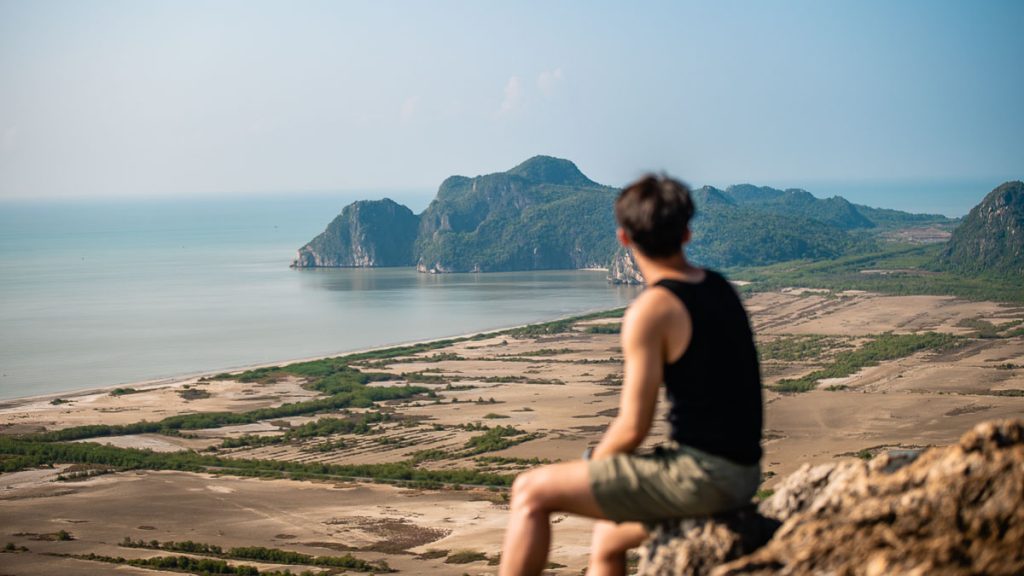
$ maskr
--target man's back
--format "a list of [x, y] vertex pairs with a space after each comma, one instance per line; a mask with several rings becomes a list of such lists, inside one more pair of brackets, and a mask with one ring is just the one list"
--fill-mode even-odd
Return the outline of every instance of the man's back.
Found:
[[688, 347], [680, 357], [666, 359], [664, 374], [667, 397], [671, 404], [669, 415], [672, 440], [745, 465], [755, 464], [761, 459], [762, 399], [760, 375], [755, 345], [747, 316], [737, 295], [726, 279], [714, 271], [706, 270], [701, 282], [689, 282], [667, 278], [658, 282], [657, 286], [669, 290], [687, 310], [692, 334]]

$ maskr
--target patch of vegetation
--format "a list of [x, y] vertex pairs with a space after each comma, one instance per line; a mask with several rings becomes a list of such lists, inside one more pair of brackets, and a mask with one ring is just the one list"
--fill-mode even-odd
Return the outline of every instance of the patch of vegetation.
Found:
[[833, 336], [817, 335], [800, 335], [778, 338], [758, 345], [760, 360], [793, 362], [819, 359], [825, 352], [843, 343], [842, 339]]
[[1020, 389], [1004, 389], [1000, 390], [991, 390], [987, 393], [992, 396], [1011, 397], [1024, 397], [1024, 390]]
[[591, 334], [619, 334], [621, 331], [621, 323], [609, 323], [605, 324], [598, 324], [587, 326], [584, 332]]
[[505, 331], [504, 333], [516, 338], [527, 338], [550, 335], [563, 334], [572, 331], [575, 324], [581, 321], [595, 319], [616, 318], [620, 318], [624, 315], [625, 307], [615, 309], [587, 314], [570, 318], [557, 320], [549, 322], [534, 324]]
[[487, 555], [481, 552], [465, 550], [450, 553], [446, 558], [445, 563], [452, 564], [465, 564], [474, 562], [487, 560]]
[[[0, 436], [0, 471], [9, 472], [56, 463], [76, 463], [111, 466], [121, 470], [171, 470], [214, 473], [240, 476], [310, 480], [366, 479], [424, 487], [440, 487], [446, 484], [460, 484], [504, 487], [510, 485], [512, 477], [467, 469], [425, 470], [417, 468], [412, 460], [382, 464], [348, 465], [307, 462], [226, 458], [214, 455], [191, 452], [157, 452], [89, 443], [69, 443], [43, 442]], [[484, 448], [510, 441], [525, 441], [526, 438], [504, 438], [499, 436], [493, 443], [477, 442]]]
[[497, 426], [488, 430], [483, 434], [470, 438], [465, 445], [468, 456], [502, 450], [510, 447], [540, 437], [536, 434], [530, 434], [513, 426]]
[[493, 413], [489, 413], [483, 416], [484, 419], [505, 419], [510, 418], [510, 416], [502, 414]]
[[70, 482], [92, 478], [98, 476], [112, 473], [115, 471], [112, 467], [106, 466], [80, 465], [73, 465], [68, 468], [57, 476], [56, 480]]
[[576, 352], [576, 350], [569, 348], [544, 348], [540, 349], [523, 353], [523, 356], [553, 356]]
[[344, 449], [350, 446], [349, 442], [343, 439], [326, 441], [315, 444], [301, 447], [301, 451], [305, 453], [326, 453]]
[[978, 338], [987, 339], [999, 338], [999, 328], [987, 321], [977, 318], [964, 318], [957, 322], [956, 326], [976, 330], [969, 336]]
[[156, 422], [145, 421], [123, 425], [88, 425], [41, 433], [26, 435], [26, 439], [51, 442], [78, 440], [96, 437], [148, 433], [176, 434], [182, 430], [195, 430], [256, 423], [265, 420], [297, 416], [352, 407], [367, 408], [380, 401], [409, 398], [430, 391], [426, 388], [413, 386], [375, 387], [364, 386], [370, 378], [362, 378], [359, 372], [352, 370], [355, 374], [345, 373], [345, 382], [340, 378], [335, 378], [328, 385], [335, 393], [329, 397], [243, 412], [214, 412], [187, 414], [169, 417]]
[[449, 553], [449, 550], [435, 549], [429, 549], [424, 552], [418, 555], [417, 558], [426, 560], [435, 559], [446, 557]]
[[422, 371], [416, 371], [418, 372], [402, 373], [401, 378], [411, 383], [422, 383], [441, 384], [446, 382], [448, 380], [443, 376], [432, 372]]
[[508, 465], [515, 465], [536, 466], [551, 463], [551, 460], [537, 457], [529, 458], [525, 458], [498, 456], [476, 456], [473, 461], [483, 464]]
[[60, 398], [56, 398], [50, 401], [51, 406], [52, 405], [59, 405], [68, 404], [72, 402], [69, 400], [64, 399]]
[[211, 393], [207, 390], [196, 388], [184, 388], [178, 391], [178, 395], [182, 398], [187, 401], [211, 398]]
[[410, 461], [414, 464], [418, 464], [422, 462], [444, 460], [458, 455], [449, 451], [435, 448], [435, 449], [420, 450], [412, 454]]
[[53, 533], [36, 534], [38, 533], [19, 533], [13, 535], [15, 536], [27, 536], [36, 541], [70, 541], [75, 540], [74, 536], [70, 533], [63, 529]]
[[480, 378], [479, 380], [486, 383], [512, 383], [531, 384], [554, 385], [564, 385], [565, 382], [559, 379], [527, 378], [519, 376], [513, 376], [508, 375], [504, 376], [491, 376]]
[[376, 425], [390, 420], [390, 414], [381, 412], [369, 412], [345, 418], [339, 418], [327, 417], [312, 421], [290, 429], [282, 435], [267, 436], [251, 435], [245, 435], [235, 438], [228, 438], [224, 439], [221, 446], [225, 448], [234, 448], [248, 446], [262, 446], [276, 444], [299, 442], [312, 438], [330, 436], [338, 434], [355, 434], [359, 435], [368, 434], [376, 430]]
[[141, 392], [141, 391], [134, 388], [128, 387], [119, 387], [112, 390], [108, 395], [116, 397], [120, 396], [134, 394]]
[[[139, 558], [130, 559], [99, 555], [91, 553], [82, 555], [66, 555], [71, 558], [167, 571], [190, 573], [200, 576], [227, 575], [250, 576], [295, 576], [291, 571], [260, 571], [256, 567], [245, 565], [232, 565], [223, 560], [204, 558], [195, 558], [187, 556], [161, 556], [143, 559]], [[313, 571], [304, 571], [298, 576], [316, 576]]]
[[571, 331], [576, 322], [574, 319], [564, 319], [550, 322], [529, 325], [509, 330], [507, 335], [517, 338], [532, 338], [542, 336], [567, 333]]
[[944, 350], [959, 344], [963, 339], [951, 335], [933, 332], [917, 334], [895, 334], [888, 332], [875, 337], [859, 348], [838, 353], [830, 365], [799, 378], [779, 380], [771, 389], [781, 392], [804, 392], [814, 389], [820, 380], [828, 378], [843, 378], [854, 374], [863, 368], [878, 365], [880, 362], [905, 357], [922, 350]]
[[205, 555], [234, 560], [252, 560], [277, 564], [300, 565], [334, 568], [340, 568], [361, 572], [394, 572], [384, 561], [372, 562], [359, 559], [349, 554], [341, 556], [316, 556], [273, 548], [259, 547], [235, 547], [227, 549], [217, 545], [191, 541], [169, 542], [134, 540], [126, 536], [119, 546], [123, 547], [151, 549]]
[[28, 547], [15, 545], [13, 542], [8, 542], [0, 552], [1, 553], [12, 553], [25, 552], [29, 551]]

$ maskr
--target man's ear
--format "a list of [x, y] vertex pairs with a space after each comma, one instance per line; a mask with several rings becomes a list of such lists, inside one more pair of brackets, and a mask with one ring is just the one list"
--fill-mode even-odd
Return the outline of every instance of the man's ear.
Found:
[[616, 236], [620, 244], [624, 247], [629, 247], [631, 243], [629, 238], [624, 229], [620, 227], [616, 229]]
[[682, 245], [685, 245], [689, 243], [692, 237], [691, 234], [689, 227], [687, 227], [684, 232], [682, 239]]

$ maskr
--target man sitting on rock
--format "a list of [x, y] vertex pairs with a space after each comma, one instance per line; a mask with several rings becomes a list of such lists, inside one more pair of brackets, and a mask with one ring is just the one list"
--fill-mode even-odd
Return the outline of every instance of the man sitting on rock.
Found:
[[[759, 366], [749, 321], [737, 293], [721, 274], [689, 264], [683, 248], [690, 239], [689, 222], [695, 210], [687, 187], [668, 177], [648, 176], [625, 188], [615, 203], [619, 242], [631, 250], [648, 286], [629, 307], [623, 321], [621, 335], [624, 358], [624, 377], [618, 415], [587, 459], [544, 466], [519, 475], [512, 488], [510, 519], [502, 553], [500, 575], [540, 574], [546, 565], [550, 542], [550, 513], [568, 512], [599, 519], [594, 529], [588, 576], [625, 573], [626, 551], [641, 544], [648, 534], [647, 525], [668, 519], [713, 514], [746, 505], [760, 484], [762, 402]], [[649, 454], [633, 453], [649, 434], [662, 382], [669, 402], [670, 442]]]

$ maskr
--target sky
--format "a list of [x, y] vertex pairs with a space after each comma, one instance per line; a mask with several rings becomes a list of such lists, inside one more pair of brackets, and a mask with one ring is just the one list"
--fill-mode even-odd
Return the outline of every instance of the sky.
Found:
[[434, 190], [447, 175], [501, 172], [538, 153], [570, 158], [595, 181], [620, 186], [647, 170], [665, 170], [697, 186], [747, 182], [816, 191], [874, 189], [898, 208], [900, 183], [913, 183], [919, 208], [927, 208], [929, 194], [961, 213], [1001, 181], [1024, 178], [1024, 1], [566, 2], [358, 1], [0, 1], [0, 199], [132, 198], [330, 191]]

